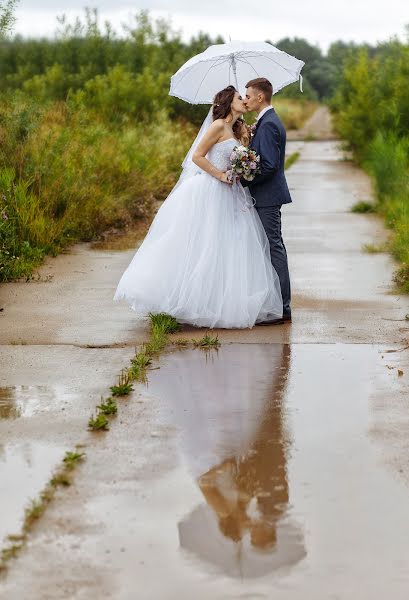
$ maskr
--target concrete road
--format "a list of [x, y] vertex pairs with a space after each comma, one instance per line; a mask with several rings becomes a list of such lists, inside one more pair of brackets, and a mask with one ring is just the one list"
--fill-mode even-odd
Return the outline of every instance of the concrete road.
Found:
[[[219, 330], [220, 351], [167, 350], [150, 373], [147, 386], [138, 386], [128, 399], [121, 401], [120, 412], [108, 433], [92, 434], [85, 430], [90, 413], [134, 353], [134, 346], [147, 337], [146, 326], [125, 305], [111, 303], [115, 285], [135, 251], [111, 252], [78, 245], [67, 254], [45, 261], [39, 282], [5, 284], [0, 287], [0, 387], [0, 483], [2, 502], [0, 536], [18, 532], [26, 500], [37, 495], [64, 453], [76, 443], [84, 443], [88, 460], [76, 471], [74, 486], [60, 492], [34, 529], [27, 546], [0, 584], [0, 597], [9, 600], [84, 599], [147, 600], [251, 598], [300, 599], [406, 599], [409, 586], [409, 461], [408, 440], [409, 354], [409, 298], [394, 293], [390, 281], [395, 266], [389, 255], [363, 253], [362, 244], [386, 240], [387, 233], [378, 218], [349, 213], [354, 201], [372, 198], [367, 176], [343, 159], [337, 141], [289, 143], [302, 154], [287, 174], [294, 201], [282, 211], [292, 277], [294, 318], [292, 325], [256, 327], [247, 331]], [[187, 327], [175, 337], [202, 337], [203, 331]]]

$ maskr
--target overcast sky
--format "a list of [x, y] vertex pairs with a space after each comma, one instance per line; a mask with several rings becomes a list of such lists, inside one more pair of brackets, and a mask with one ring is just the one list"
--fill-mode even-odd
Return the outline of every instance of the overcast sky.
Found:
[[17, 22], [14, 31], [27, 36], [52, 35], [57, 27], [56, 16], [65, 13], [70, 19], [83, 14], [83, 7], [87, 5], [99, 9], [101, 20], [108, 19], [119, 32], [121, 22], [129, 22], [132, 14], [141, 9], [149, 9], [153, 17], [160, 16], [170, 19], [174, 28], [181, 30], [185, 39], [201, 30], [214, 36], [220, 34], [227, 39], [256, 40], [269, 39], [274, 42], [283, 37], [303, 37], [318, 45], [325, 51], [331, 42], [339, 39], [350, 41], [375, 43], [395, 35], [405, 40], [404, 24], [409, 24], [409, 0], [275, 0], [259, 0], [255, 4], [256, 8], [250, 8], [250, 3], [230, 0], [202, 0], [198, 2], [193, 0], [146, 0], [131, 2], [127, 0], [101, 0], [97, 1], [71, 0], [64, 2], [60, 0], [20, 0], [16, 14]]

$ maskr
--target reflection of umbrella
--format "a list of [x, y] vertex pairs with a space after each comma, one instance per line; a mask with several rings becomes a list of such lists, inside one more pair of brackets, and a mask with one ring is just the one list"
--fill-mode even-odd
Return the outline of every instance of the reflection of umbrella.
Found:
[[281, 50], [266, 42], [243, 42], [234, 41], [224, 44], [212, 45], [203, 52], [189, 59], [171, 78], [170, 95], [175, 96], [192, 104], [211, 104], [216, 93], [232, 82], [238, 90], [244, 90], [246, 84], [249, 80], [259, 77], [266, 77], [272, 84], [274, 93], [291, 83], [300, 80], [300, 88], [302, 92], [302, 77], [300, 72], [305, 63]]
[[226, 536], [220, 531], [218, 523], [214, 513], [207, 505], [203, 504], [194, 509], [178, 526], [181, 547], [209, 563], [214, 565], [226, 574], [232, 577], [242, 577], [249, 578], [260, 577], [280, 567], [292, 566], [302, 559], [306, 554], [302, 541], [302, 531], [285, 518], [279, 520], [276, 525], [277, 541], [273, 548], [263, 551], [253, 547], [248, 532], [244, 535], [241, 541], [236, 542]]

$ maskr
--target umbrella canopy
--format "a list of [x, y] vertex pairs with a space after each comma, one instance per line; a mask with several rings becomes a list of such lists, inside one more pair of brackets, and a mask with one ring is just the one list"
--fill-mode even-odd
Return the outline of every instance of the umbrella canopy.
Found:
[[206, 505], [202, 504], [198, 506], [182, 521], [178, 523], [179, 538], [181, 547], [190, 553], [192, 557], [197, 557], [220, 572], [224, 573], [234, 578], [256, 578], [264, 576], [278, 569], [293, 566], [305, 558], [306, 552], [303, 540], [303, 533], [300, 526], [285, 518], [276, 524], [277, 542], [273, 548], [263, 551], [258, 549], [251, 544], [248, 532], [243, 536], [242, 540], [236, 542], [222, 534], [218, 525], [213, 511]]
[[211, 104], [216, 93], [228, 85], [233, 83], [237, 90], [244, 91], [246, 83], [250, 80], [259, 77], [266, 77], [272, 84], [274, 93], [299, 79], [302, 92], [302, 77], [300, 73], [305, 63], [270, 44], [266, 42], [247, 42], [233, 41], [225, 44], [212, 45], [203, 52], [189, 59], [171, 78], [170, 94], [192, 104]]

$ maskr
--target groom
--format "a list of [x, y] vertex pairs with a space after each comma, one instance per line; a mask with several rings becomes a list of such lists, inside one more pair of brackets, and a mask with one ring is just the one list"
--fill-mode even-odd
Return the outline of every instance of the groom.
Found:
[[254, 111], [258, 113], [256, 129], [251, 141], [250, 146], [260, 155], [261, 163], [261, 174], [257, 175], [253, 181], [249, 182], [241, 179], [242, 185], [248, 185], [251, 194], [255, 200], [255, 206], [269, 240], [271, 261], [279, 277], [283, 302], [283, 318], [267, 322], [274, 324], [281, 324], [285, 322], [291, 322], [291, 291], [287, 255], [281, 231], [281, 205], [292, 202], [284, 172], [286, 136], [286, 131], [274, 109], [271, 105], [272, 91], [272, 84], [265, 78], [257, 78], [247, 82], [244, 103], [249, 112]]

